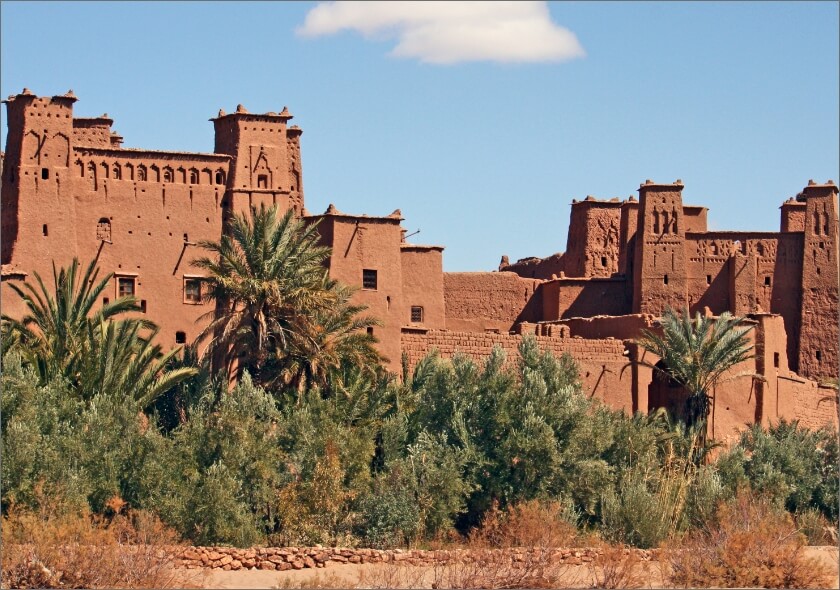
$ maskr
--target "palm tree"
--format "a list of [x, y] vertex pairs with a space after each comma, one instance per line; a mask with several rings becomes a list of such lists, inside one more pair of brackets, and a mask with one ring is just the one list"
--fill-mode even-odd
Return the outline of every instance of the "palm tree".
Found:
[[[89, 327], [110, 320], [123, 313], [141, 310], [135, 297], [122, 297], [99, 308], [93, 308], [114, 274], [109, 274], [97, 283], [98, 269], [94, 261], [87, 266], [83, 276], [79, 277], [80, 263], [75, 258], [69, 267], [59, 269], [53, 264], [54, 290], [47, 288], [39, 274], [33, 273], [37, 286], [25, 282], [22, 287], [10, 282], [9, 286], [23, 301], [29, 313], [19, 320], [4, 315], [3, 320], [9, 331], [16, 334], [27, 359], [38, 371], [43, 383], [57, 376], [63, 376], [72, 384], [78, 385], [78, 363], [89, 350]], [[154, 326], [150, 321], [138, 318], [131, 320], [145, 327]]]
[[54, 292], [47, 288], [38, 273], [34, 274], [37, 287], [25, 282], [22, 288], [13, 284], [9, 285], [23, 301], [29, 313], [19, 320], [3, 316], [4, 327], [15, 336], [23, 357], [37, 369], [42, 384], [58, 377], [64, 379], [80, 397], [88, 399], [99, 393], [117, 394], [132, 398], [141, 410], [147, 408], [160, 393], [193, 375], [194, 369], [167, 370], [165, 364], [179, 351], [178, 347], [163, 355], [160, 345], [151, 344], [158, 330], [153, 322], [143, 318], [118, 318], [121, 314], [142, 309], [134, 296], [122, 297], [97, 309], [93, 308], [114, 274], [109, 274], [97, 283], [98, 269], [94, 261], [88, 265], [83, 275], [79, 277], [80, 262], [74, 259], [70, 266], [59, 270], [53, 264]]
[[[313, 386], [319, 387], [324, 394], [341, 393], [348, 395], [344, 376], [352, 374], [352, 382], [361, 377], [375, 379], [384, 359], [375, 348], [376, 338], [367, 329], [381, 324], [374, 317], [358, 315], [367, 307], [349, 303], [354, 290], [333, 280], [327, 280], [324, 285], [333, 300], [332, 306], [315, 310], [314, 314], [301, 316], [299, 329], [294, 330], [286, 348], [277, 350], [273, 360], [278, 370], [278, 379], [284, 383], [293, 386], [299, 394]], [[348, 372], [351, 366], [355, 370]]]
[[204, 241], [199, 244], [214, 256], [195, 259], [193, 265], [207, 272], [210, 286], [208, 298], [216, 303], [216, 309], [201, 318], [211, 320], [198, 337], [199, 342], [210, 338], [208, 349], [215, 361], [215, 370], [225, 370], [230, 377], [247, 369], [258, 383], [266, 382], [260, 374], [272, 351], [286, 349], [291, 338], [301, 336], [307, 325], [307, 317], [314, 318], [316, 313], [328, 309], [335, 300], [333, 292], [326, 288], [327, 270], [323, 263], [329, 254], [329, 248], [319, 245], [319, 236], [314, 225], [306, 225], [289, 211], [278, 220], [277, 207], [261, 208], [248, 217], [237, 213], [230, 221], [227, 234], [218, 242]]
[[140, 322], [122, 320], [103, 322], [89, 326], [91, 349], [81, 360], [80, 369], [83, 383], [87, 384], [85, 394], [91, 397], [98, 393], [111, 393], [133, 398], [139, 408], [145, 409], [152, 405], [160, 395], [198, 372], [194, 367], [171, 368], [167, 366], [180, 352], [180, 347], [176, 347], [164, 354], [160, 345], [152, 343], [159, 331], [156, 326], [147, 334], [142, 334]]
[[729, 312], [722, 313], [718, 318], [706, 317], [698, 313], [693, 320], [686, 309], [680, 314], [668, 308], [661, 319], [662, 335], [645, 330], [638, 342], [644, 349], [660, 357], [664, 365], [664, 369], [647, 364], [657, 370], [662, 370], [687, 390], [689, 395], [686, 401], [685, 421], [688, 427], [700, 429], [700, 444], [705, 446], [707, 427], [706, 423], [710, 409], [710, 390], [723, 379], [725, 373], [740, 363], [752, 357], [753, 347], [747, 335], [752, 329], [753, 325], [745, 325], [745, 318], [732, 316]]

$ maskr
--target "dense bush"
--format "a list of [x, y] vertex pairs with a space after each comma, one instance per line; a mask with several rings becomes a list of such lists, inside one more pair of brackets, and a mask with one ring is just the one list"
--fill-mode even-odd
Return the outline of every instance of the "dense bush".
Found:
[[627, 416], [583, 395], [573, 360], [540, 352], [534, 340], [525, 338], [516, 359], [508, 360], [498, 348], [483, 364], [461, 356], [448, 361], [430, 354], [402, 383], [344, 368], [341, 391], [320, 389], [264, 391], [245, 376], [232, 391], [219, 390], [205, 368], [160, 397], [154, 406], [142, 412], [134, 398], [119, 391], [80, 395], [59, 378], [46, 383], [13, 349], [2, 361], [3, 511], [41, 508], [45, 498], [58, 499], [70, 509], [108, 516], [116, 504], [153, 512], [185, 539], [202, 544], [331, 544], [388, 547], [413, 545], [449, 535], [455, 526], [463, 535], [518, 506], [553, 506], [578, 527], [614, 541], [650, 548], [677, 534], [715, 524], [715, 506], [747, 487], [787, 508], [813, 540], [826, 539], [837, 516], [837, 438], [831, 431], [809, 431], [787, 422], [765, 431], [755, 426], [715, 463], [699, 466], [691, 458], [696, 441], [678, 424], [671, 424], [664, 414]]
[[818, 510], [829, 520], [836, 523], [838, 518], [838, 462], [840, 458], [840, 450], [837, 432], [827, 429], [813, 430], [801, 427], [797, 422], [783, 421], [766, 429], [756, 425], [743, 432], [737, 444], [717, 462], [723, 483], [731, 495], [738, 487], [747, 486], [758, 493], [770, 497], [792, 512], [800, 512], [813, 508]]

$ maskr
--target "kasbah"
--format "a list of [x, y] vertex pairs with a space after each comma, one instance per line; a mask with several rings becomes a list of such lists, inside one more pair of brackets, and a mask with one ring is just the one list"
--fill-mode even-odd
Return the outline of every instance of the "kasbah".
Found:
[[805, 426], [837, 425], [836, 394], [826, 383], [838, 376], [838, 189], [833, 181], [807, 183], [800, 193], [781, 204], [780, 232], [707, 231], [707, 208], [682, 203], [683, 182], [642, 182], [637, 198], [573, 201], [566, 251], [543, 259], [502, 260], [497, 271], [443, 273], [443, 246], [407, 244], [400, 210], [384, 216], [346, 214], [331, 206], [322, 214], [310, 214], [305, 208], [300, 142], [302, 132], [287, 109], [255, 115], [239, 105], [233, 113], [217, 113], [213, 154], [125, 148], [109, 117], [74, 118], [74, 93], [40, 98], [26, 89], [6, 99], [8, 134], [0, 165], [2, 180], [2, 312], [19, 318], [25, 311], [6, 283], [41, 276], [50, 285], [54, 266], [95, 259], [102, 271], [115, 273], [102, 302], [130, 293], [140, 299], [142, 308], [161, 328], [158, 338], [166, 348], [192, 341], [204, 326], [198, 321], [212, 306], [202, 297], [203, 279], [189, 263], [199, 254], [198, 241], [219, 239], [230, 215], [273, 204], [317, 225], [323, 242], [330, 247], [329, 275], [359, 289], [354, 297], [383, 323], [373, 330], [391, 370], [398, 372], [403, 353], [412, 367], [433, 348], [447, 358], [458, 352], [480, 359], [499, 344], [512, 359], [523, 335], [533, 334], [543, 350], [571, 354], [579, 365], [583, 390], [614, 408], [631, 412], [681, 408], [687, 393], [650, 368], [656, 360], [634, 343], [642, 329], [656, 329], [657, 317], [668, 307], [715, 316], [725, 311], [750, 318], [756, 355], [731, 371], [738, 376], [715, 389], [710, 435], [727, 440], [747, 424], [797, 419]]

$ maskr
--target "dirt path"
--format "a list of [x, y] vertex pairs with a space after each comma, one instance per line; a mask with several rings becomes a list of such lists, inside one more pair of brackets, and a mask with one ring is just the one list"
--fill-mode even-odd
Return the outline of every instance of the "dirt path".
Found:
[[[331, 564], [324, 568], [314, 569], [291, 570], [282, 572], [258, 570], [227, 571], [212, 569], [178, 570], [179, 578], [185, 587], [227, 589], [231, 588], [254, 589], [289, 588], [431, 588], [435, 582], [440, 587], [447, 587], [447, 580], [463, 580], [470, 572], [446, 571], [442, 568], [377, 563], [373, 564]], [[591, 588], [595, 583], [595, 571], [587, 564], [562, 566], [554, 583], [556, 587], [579, 588]], [[807, 549], [807, 557], [813, 557], [832, 568], [836, 575], [833, 588], [839, 588], [838, 551], [837, 547], [811, 547]], [[664, 587], [660, 566], [656, 561], [640, 565], [635, 572], [643, 577], [642, 587], [651, 588]]]

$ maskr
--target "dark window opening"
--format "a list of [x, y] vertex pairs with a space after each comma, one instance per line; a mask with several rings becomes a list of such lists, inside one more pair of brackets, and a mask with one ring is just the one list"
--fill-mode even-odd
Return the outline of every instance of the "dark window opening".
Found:
[[607, 265], [607, 257], [603, 256], [601, 258], [601, 265], [602, 267], [606, 267]]
[[184, 279], [184, 301], [188, 303], [200, 303], [202, 295], [201, 290], [202, 283], [200, 279]]
[[663, 284], [668, 285], [669, 283], [669, 279], [668, 275], [664, 275], [663, 280]]
[[118, 297], [134, 296], [136, 289], [135, 290], [136, 283], [135, 279], [131, 277], [118, 277]]
[[185, 233], [183, 235], [184, 242], [188, 242], [189, 240], [188, 235], [189, 234]]
[[175, 340], [176, 344], [185, 344], [186, 342], [186, 333], [182, 331], [177, 331], [175, 336]]
[[819, 245], [820, 249], [824, 249], [825, 248], [825, 244], [824, 242], [820, 242]]
[[96, 232], [96, 236], [97, 240], [102, 241], [111, 241], [111, 224], [109, 218], [100, 218], [97, 224]]
[[764, 285], [766, 286], [770, 286], [771, 284], [771, 277], [769, 276], [765, 276], [764, 279]]
[[712, 276], [710, 275], [706, 275], [706, 281], [707, 285], [710, 285], [712, 281]]
[[198, 171], [194, 170], [193, 169], [190, 173], [190, 183], [193, 184], [199, 184], [199, 176]]
[[45, 180], [49, 178], [49, 170], [46, 168], [42, 168], [41, 173], [41, 178]]
[[147, 311], [147, 305], [146, 300], [141, 300], [140, 305], [140, 306], [142, 313], [146, 313]]
[[374, 331], [373, 327], [367, 327], [367, 334], [373, 336], [374, 332]]
[[378, 288], [378, 279], [376, 270], [367, 269], [363, 269], [362, 285], [364, 289], [375, 290]]
[[774, 366], [775, 368], [779, 368], [780, 364], [780, 356], [778, 352], [774, 353]]
[[105, 306], [109, 304], [110, 303], [110, 299], [108, 297], [104, 297], [106, 298], [103, 298], [103, 306]]
[[268, 187], [268, 176], [266, 175], [258, 175], [257, 186], [259, 188], [263, 189], [267, 189]]
[[816, 274], [819, 275], [821, 274], [821, 270], [818, 266], [816, 269]]
[[221, 172], [217, 172], [215, 176], [215, 183], [218, 185], [224, 184], [224, 174]]
[[423, 306], [411, 306], [411, 323], [423, 323]]
[[819, 350], [817, 350], [815, 354], [817, 362], [821, 362], [821, 351]]
[[48, 236], [48, 228], [47, 224], [43, 224], [42, 229], [43, 236]]

